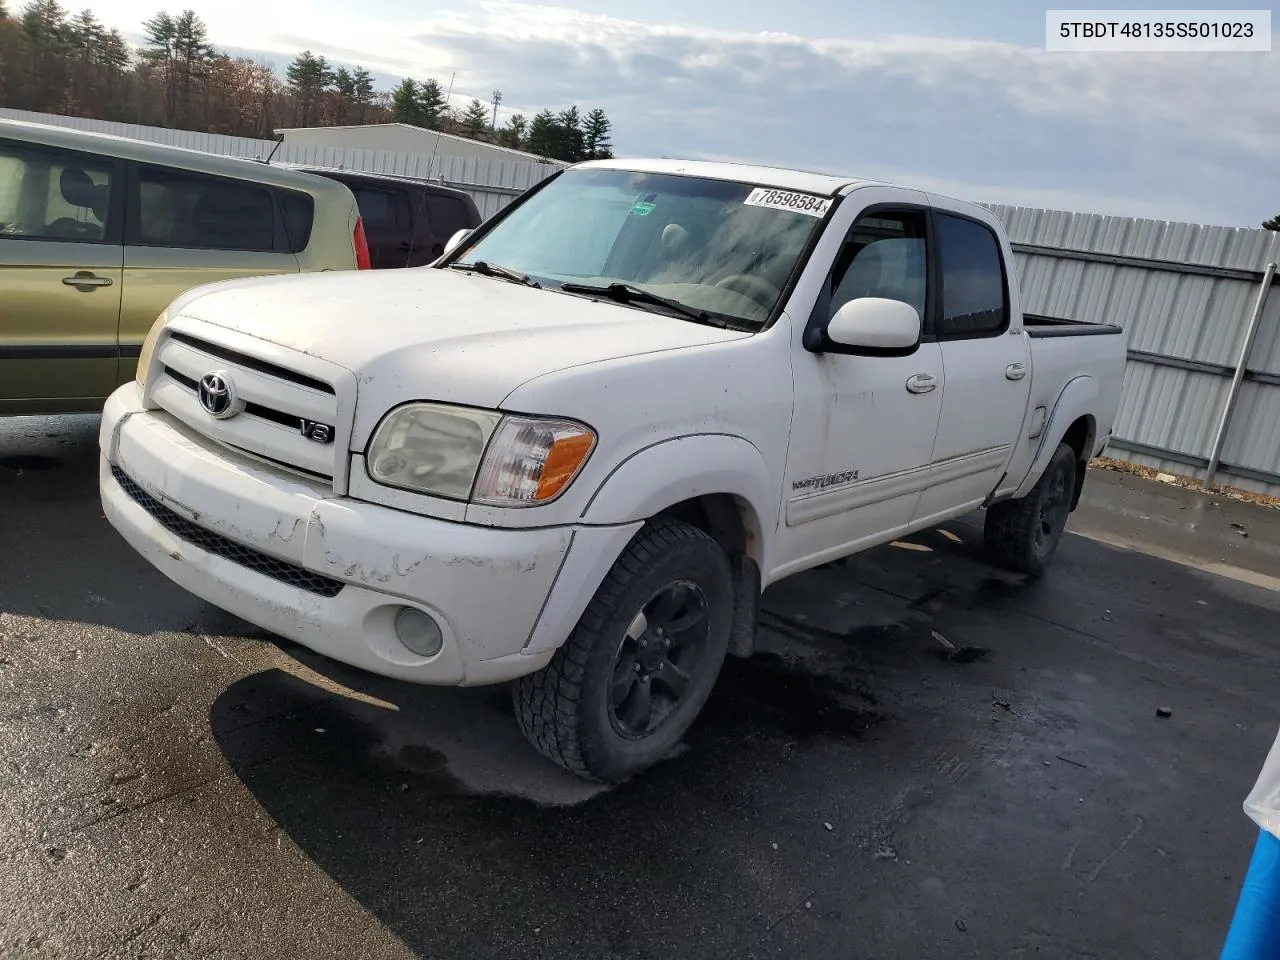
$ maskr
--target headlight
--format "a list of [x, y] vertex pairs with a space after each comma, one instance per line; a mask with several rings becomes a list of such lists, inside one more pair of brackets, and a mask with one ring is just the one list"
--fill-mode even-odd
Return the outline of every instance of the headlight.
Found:
[[147, 376], [157, 340], [168, 319], [168, 310], [166, 309], [154, 321], [143, 342], [137, 363], [135, 378], [141, 387], [145, 389]]
[[578, 473], [596, 443], [596, 434], [582, 424], [556, 419], [505, 416], [497, 412], [437, 404], [410, 404], [390, 413], [378, 427], [369, 445], [367, 469], [371, 478], [381, 484], [447, 498], [499, 506], [531, 506], [554, 500]]

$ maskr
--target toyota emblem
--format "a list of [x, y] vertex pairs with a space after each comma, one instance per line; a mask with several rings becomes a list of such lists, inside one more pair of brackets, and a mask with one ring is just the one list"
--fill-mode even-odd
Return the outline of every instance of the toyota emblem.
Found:
[[202, 377], [198, 385], [198, 397], [201, 405], [213, 418], [224, 419], [233, 416], [239, 412], [239, 405], [233, 382], [225, 371], [210, 372]]

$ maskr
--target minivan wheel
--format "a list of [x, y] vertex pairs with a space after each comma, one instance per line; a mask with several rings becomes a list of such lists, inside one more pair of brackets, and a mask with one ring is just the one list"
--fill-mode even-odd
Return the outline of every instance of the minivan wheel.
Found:
[[707, 701], [727, 653], [732, 617], [732, 577], [729, 559], [717, 543], [701, 530], [679, 521], [663, 518], [645, 524], [611, 568], [570, 636], [545, 668], [513, 682], [515, 713], [522, 732], [542, 754], [577, 775], [605, 782], [619, 783], [670, 755]]
[[1038, 482], [1024, 498], [999, 502], [987, 509], [984, 527], [985, 548], [994, 563], [1009, 570], [1039, 576], [1051, 563], [1067, 523], [1079, 467], [1075, 452], [1063, 442], [1058, 446]]

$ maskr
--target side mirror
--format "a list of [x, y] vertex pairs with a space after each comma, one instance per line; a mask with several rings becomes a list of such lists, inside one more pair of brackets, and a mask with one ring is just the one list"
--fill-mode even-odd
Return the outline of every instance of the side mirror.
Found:
[[833, 343], [848, 347], [875, 350], [909, 350], [917, 345], [921, 332], [921, 317], [914, 307], [899, 300], [871, 297], [864, 297], [851, 300], [842, 305], [827, 324], [826, 335]]
[[469, 229], [462, 229], [455, 232], [446, 243], [444, 247], [443, 255], [448, 255], [461, 244], [472, 231]]

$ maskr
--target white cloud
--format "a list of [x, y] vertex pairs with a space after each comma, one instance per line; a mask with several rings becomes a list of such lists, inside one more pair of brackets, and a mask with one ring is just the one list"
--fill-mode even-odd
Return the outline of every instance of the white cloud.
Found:
[[[698, 156], [721, 154], [894, 179], [986, 201], [1093, 209], [1124, 214], [1254, 225], [1280, 208], [1271, 170], [1280, 142], [1280, 105], [1274, 98], [1280, 67], [1268, 54], [1052, 54], [1014, 44], [899, 35], [875, 41], [835, 38], [810, 40], [782, 33], [749, 33], [640, 22], [506, 0], [455, 0], [454, 7], [412, 23], [394, 23], [278, 0], [264, 19], [249, 0], [227, 0], [205, 14], [216, 41], [288, 54], [307, 46], [336, 60], [358, 60], [383, 73], [455, 80], [458, 99], [504, 90], [504, 111], [603, 105], [615, 123], [615, 144], [620, 153]], [[145, 0], [110, 0], [101, 14], [114, 22], [111, 6], [131, 7]]]

